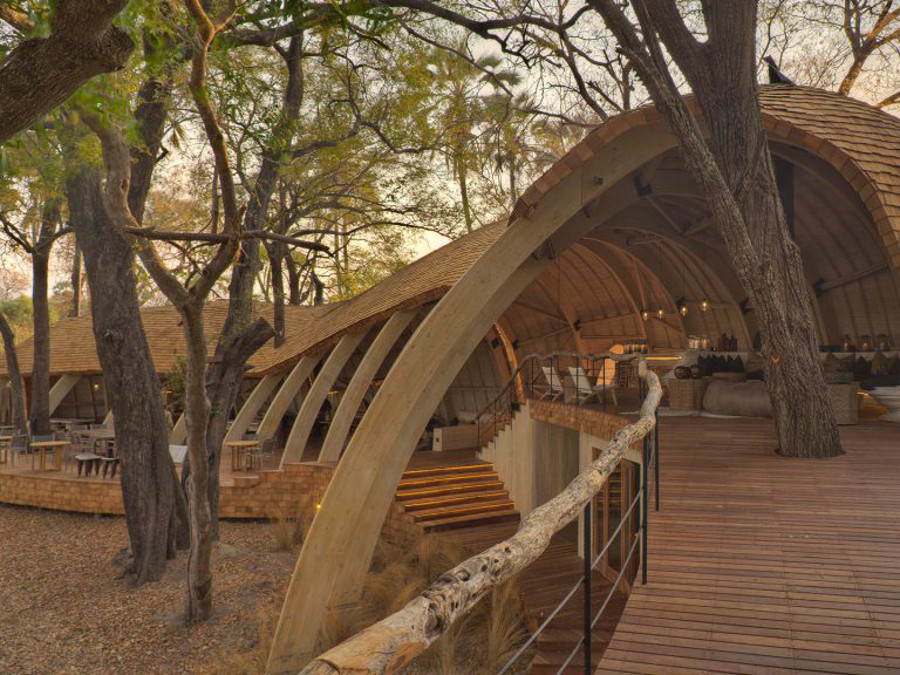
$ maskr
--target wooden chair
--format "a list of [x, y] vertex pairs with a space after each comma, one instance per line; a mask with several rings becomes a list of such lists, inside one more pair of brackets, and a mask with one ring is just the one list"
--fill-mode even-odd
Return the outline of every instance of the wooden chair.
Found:
[[107, 440], [105, 443], [105, 451], [100, 455], [99, 462], [102, 473], [102, 477], [106, 478], [109, 471], [110, 478], [114, 478], [116, 473], [119, 462], [115, 440]]
[[73, 465], [75, 461], [75, 456], [79, 454], [84, 454], [87, 450], [84, 437], [79, 432], [90, 430], [90, 424], [76, 424], [71, 426], [67, 435], [67, 439], [71, 445], [64, 449], [63, 466], [65, 469], [66, 465]]
[[101, 461], [101, 456], [97, 451], [96, 442], [88, 439], [81, 435], [73, 433], [73, 440], [77, 440], [77, 449], [72, 456], [76, 467], [77, 475], [80, 477], [83, 471], [85, 477], [89, 477], [92, 474], [99, 475]]
[[28, 446], [28, 435], [20, 434], [12, 437], [9, 446], [9, 450], [11, 454], [11, 467], [15, 466], [17, 456], [30, 453], [30, 449]]
[[618, 406], [617, 399], [615, 392], [615, 378], [609, 386], [605, 383], [591, 384], [591, 380], [579, 365], [575, 367], [569, 367], [569, 372], [575, 385], [575, 396], [577, 404], [582, 405], [592, 400], [601, 401], [604, 390], [609, 390], [615, 405]]
[[549, 386], [548, 391], [543, 394], [541, 398], [543, 400], [556, 401], [564, 397], [565, 392], [563, 382], [554, 366], [542, 366], [542, 371]]
[[265, 458], [270, 457], [274, 458], [274, 447], [275, 439], [273, 438], [263, 440], [259, 446], [250, 449], [249, 455], [251, 471], [255, 463], [258, 468], [257, 470], [263, 470]]

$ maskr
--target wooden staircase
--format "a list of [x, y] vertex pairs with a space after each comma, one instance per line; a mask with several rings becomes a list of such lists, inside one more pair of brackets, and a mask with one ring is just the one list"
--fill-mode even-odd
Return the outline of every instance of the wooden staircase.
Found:
[[409, 470], [404, 473], [398, 486], [396, 499], [413, 519], [427, 531], [476, 526], [482, 524], [518, 520], [519, 515], [502, 481], [491, 463], [478, 463]]
[[[532, 675], [554, 675], [559, 672], [561, 667], [575, 646], [582, 639], [584, 622], [583, 613], [583, 594], [580, 588], [569, 603], [541, 634], [537, 640], [535, 657], [530, 671]], [[598, 665], [605, 649], [611, 639], [626, 599], [624, 595], [617, 593], [611, 601], [602, 618], [595, 627], [592, 633], [592, 670]], [[611, 583], [596, 571], [593, 575], [592, 588], [592, 613], [596, 614], [611, 587]], [[577, 654], [562, 672], [566, 675], [582, 675], [584, 671], [584, 652], [580, 648]]]

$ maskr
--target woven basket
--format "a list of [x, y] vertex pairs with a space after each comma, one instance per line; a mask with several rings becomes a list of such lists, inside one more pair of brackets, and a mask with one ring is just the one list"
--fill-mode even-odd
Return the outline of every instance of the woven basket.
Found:
[[855, 382], [850, 384], [831, 384], [827, 385], [827, 390], [836, 422], [839, 425], [850, 425], [857, 424], [859, 420], [859, 403], [858, 386]]
[[705, 378], [699, 379], [677, 380], [679, 379], [668, 380], [669, 390], [669, 406], [674, 410], [701, 410], [703, 397], [709, 380]]

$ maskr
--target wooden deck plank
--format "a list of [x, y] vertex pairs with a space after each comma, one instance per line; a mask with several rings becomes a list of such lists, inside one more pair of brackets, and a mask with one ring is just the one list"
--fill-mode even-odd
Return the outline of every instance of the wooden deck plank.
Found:
[[765, 674], [819, 673], [873, 675], [900, 672], [900, 501], [900, 425], [876, 422], [841, 429], [846, 456], [823, 461], [786, 459], [775, 455], [772, 423], [758, 420], [713, 420], [663, 417], [661, 429], [662, 511], [650, 511], [648, 585], [635, 587], [597, 673], [726, 673]]

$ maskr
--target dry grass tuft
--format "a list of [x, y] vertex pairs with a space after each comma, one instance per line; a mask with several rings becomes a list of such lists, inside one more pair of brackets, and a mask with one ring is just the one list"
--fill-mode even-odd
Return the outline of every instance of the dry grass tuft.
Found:
[[295, 517], [280, 517], [271, 522], [270, 526], [275, 550], [295, 552], [299, 550], [305, 540], [311, 526], [315, 513], [314, 507], [311, 500], [307, 498], [299, 505], [298, 510], [299, 515]]
[[[360, 604], [353, 611], [331, 612], [324, 623], [318, 646], [319, 653], [326, 651], [370, 625], [400, 609], [443, 573], [467, 557], [466, 551], [457, 545], [433, 535], [421, 537], [413, 546], [402, 547], [381, 540], [376, 549], [365, 584]], [[406, 670], [408, 674], [438, 673], [445, 675], [496, 673], [527, 635], [522, 619], [522, 603], [513, 583], [508, 583], [495, 591], [468, 616], [459, 622]], [[260, 675], [263, 671], [278, 617], [278, 608], [268, 606], [260, 611], [259, 636], [252, 651], [227, 656], [207, 672], [211, 675]], [[295, 551], [305, 538], [311, 519], [305, 523], [300, 519], [280, 519], [271, 525], [277, 549]]]
[[257, 608], [257, 628], [255, 645], [248, 651], [229, 653], [203, 671], [204, 675], [262, 675], [265, 671], [266, 660], [269, 652], [279, 616], [280, 607], [272, 603], [266, 603]]

